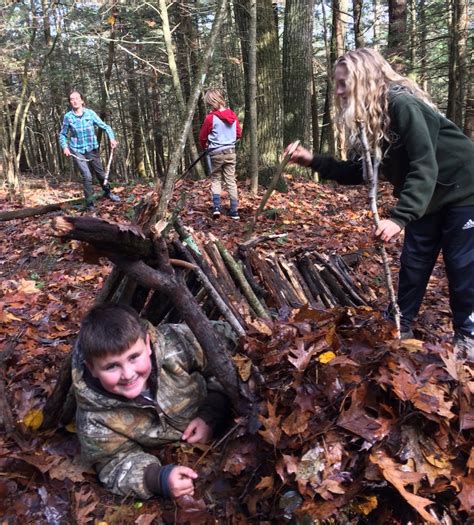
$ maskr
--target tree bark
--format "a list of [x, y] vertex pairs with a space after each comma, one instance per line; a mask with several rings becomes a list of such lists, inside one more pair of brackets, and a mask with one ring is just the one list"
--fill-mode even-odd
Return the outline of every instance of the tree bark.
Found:
[[297, 139], [306, 145], [310, 143], [311, 106], [312, 80], [312, 44], [313, 14], [314, 0], [287, 0], [285, 8], [285, 19], [283, 39], [283, 97], [284, 119], [283, 141], [285, 145]]
[[257, 5], [257, 83], [258, 95], [257, 100], [258, 122], [257, 132], [259, 151], [260, 169], [272, 167], [278, 164], [278, 159], [282, 149], [283, 140], [282, 131], [282, 76], [277, 27], [275, 23], [272, 0], [258, 0]]
[[407, 57], [406, 52], [407, 47], [406, 44], [408, 41], [409, 36], [407, 32], [407, 0], [389, 0], [389, 16], [388, 39], [388, 51], [390, 60], [393, 66], [400, 71], [403, 71], [405, 66]]
[[353, 0], [353, 14], [354, 32], [355, 44], [356, 48], [364, 47], [364, 37], [362, 23], [362, 10], [363, 4], [362, 0]]
[[258, 189], [258, 156], [259, 152], [258, 141], [258, 122], [257, 99], [257, 0], [250, 0], [249, 38], [249, 47], [248, 56], [249, 60], [248, 73], [248, 85], [249, 93], [248, 97], [249, 105], [248, 123], [249, 129], [249, 146], [250, 150], [249, 163], [249, 174], [251, 181], [251, 193], [256, 196]]
[[474, 141], [474, 36], [471, 36], [471, 42], [470, 68], [467, 85], [466, 102], [466, 106], [464, 128], [464, 132], [470, 139]]
[[468, 4], [467, 0], [452, 0], [452, 21], [450, 34], [451, 38], [449, 62], [449, 80], [448, 103], [446, 116], [455, 123], [462, 129], [464, 121], [464, 104], [467, 74], [467, 34], [469, 18], [468, 13]]

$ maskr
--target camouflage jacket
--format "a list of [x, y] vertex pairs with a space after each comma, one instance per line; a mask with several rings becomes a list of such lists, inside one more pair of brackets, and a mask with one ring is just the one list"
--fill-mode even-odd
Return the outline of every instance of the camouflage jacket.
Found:
[[[77, 402], [76, 423], [83, 458], [97, 470], [101, 482], [111, 491], [124, 496], [133, 495], [142, 498], [154, 496], [144, 480], [144, 472], [152, 465], [160, 466], [160, 460], [154, 455], [145, 451], [170, 442], [180, 441], [182, 433], [193, 417], [202, 417], [212, 428], [227, 414], [217, 413], [216, 406], [210, 400], [215, 392], [222, 392], [222, 386], [213, 378], [208, 376], [203, 350], [189, 328], [185, 324], [166, 325], [156, 328], [147, 322], [147, 327], [151, 342], [153, 370], [149, 380], [150, 396], [141, 396], [131, 400], [106, 392], [85, 368], [80, 348], [76, 345], [73, 356], [72, 367], [73, 386]], [[214, 326], [219, 335], [223, 335], [230, 346], [235, 339], [229, 326], [222, 322], [215, 322]]]

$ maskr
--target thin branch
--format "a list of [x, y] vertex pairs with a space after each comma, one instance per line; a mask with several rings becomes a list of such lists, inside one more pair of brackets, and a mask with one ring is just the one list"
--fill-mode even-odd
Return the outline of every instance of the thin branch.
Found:
[[[378, 175], [379, 161], [372, 162], [364, 121], [358, 119], [357, 123], [359, 132], [359, 136], [363, 147], [363, 160], [367, 177], [369, 184], [369, 203], [373, 217], [376, 229], [380, 222], [377, 205], [377, 197]], [[380, 248], [383, 264], [383, 268], [390, 300], [394, 312], [394, 316], [397, 333], [397, 338], [400, 338], [400, 310], [397, 302], [387, 253], [383, 241], [377, 244]]]

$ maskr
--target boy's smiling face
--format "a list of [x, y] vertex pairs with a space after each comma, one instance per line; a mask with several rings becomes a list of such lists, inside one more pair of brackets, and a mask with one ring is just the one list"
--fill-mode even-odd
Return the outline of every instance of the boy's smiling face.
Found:
[[140, 337], [129, 349], [122, 353], [117, 355], [110, 354], [103, 357], [94, 357], [92, 363], [87, 365], [93, 377], [97, 378], [105, 390], [111, 393], [122, 396], [129, 399], [135, 399], [146, 388], [146, 384], [151, 372], [152, 367], [151, 358], [151, 348], [148, 334], [145, 341]]

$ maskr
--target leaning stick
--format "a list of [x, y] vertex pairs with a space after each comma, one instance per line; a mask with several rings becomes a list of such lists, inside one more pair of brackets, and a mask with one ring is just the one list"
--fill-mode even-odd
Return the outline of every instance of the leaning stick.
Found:
[[268, 200], [276, 187], [279, 180], [283, 175], [283, 172], [287, 164], [300, 143], [299, 139], [293, 143], [291, 148], [283, 158], [276, 170], [274, 175], [257, 209], [253, 218], [252, 225], [252, 230], [256, 223], [259, 215], [263, 210]]
[[[357, 122], [360, 138], [363, 148], [363, 159], [365, 170], [369, 183], [369, 203], [376, 229], [378, 228], [380, 220], [377, 205], [378, 168], [380, 163], [376, 160], [373, 165], [367, 137], [364, 121], [358, 120]], [[383, 242], [378, 242], [381, 253], [383, 264], [384, 273], [388, 290], [391, 304], [394, 310], [394, 315], [397, 332], [397, 338], [400, 338], [400, 310], [396, 298], [389, 263], [388, 256]]]

